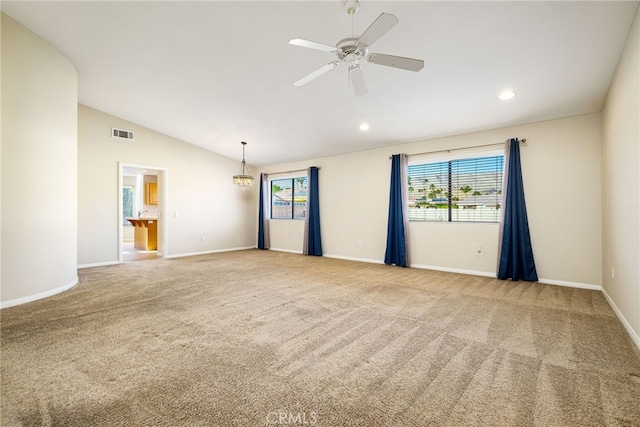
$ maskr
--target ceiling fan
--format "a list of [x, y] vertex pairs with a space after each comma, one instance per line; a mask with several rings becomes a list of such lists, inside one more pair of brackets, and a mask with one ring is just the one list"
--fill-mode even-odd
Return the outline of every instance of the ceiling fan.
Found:
[[367, 62], [416, 72], [422, 70], [425, 61], [416, 59], [385, 54], [373, 53], [368, 52], [369, 47], [399, 22], [397, 16], [387, 13], [383, 13], [359, 36], [353, 34], [353, 17], [359, 9], [359, 2], [355, 0], [346, 0], [344, 4], [346, 12], [350, 15], [351, 21], [350, 35], [338, 41], [335, 47], [302, 39], [294, 39], [289, 41], [290, 44], [303, 47], [335, 53], [338, 59], [327, 64], [295, 82], [293, 86], [302, 86], [343, 63], [347, 63], [349, 80], [353, 87], [355, 95], [360, 96], [367, 94], [367, 89], [362, 71], [360, 67], [360, 61], [366, 59]]

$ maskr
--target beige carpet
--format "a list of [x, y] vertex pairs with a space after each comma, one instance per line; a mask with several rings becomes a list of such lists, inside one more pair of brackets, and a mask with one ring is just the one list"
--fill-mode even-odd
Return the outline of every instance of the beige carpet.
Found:
[[640, 354], [600, 292], [273, 252], [254, 250], [168, 260], [156, 260], [80, 270], [80, 285], [49, 299], [1, 310], [1, 426], [269, 426], [274, 425], [357, 426], [640, 426]]

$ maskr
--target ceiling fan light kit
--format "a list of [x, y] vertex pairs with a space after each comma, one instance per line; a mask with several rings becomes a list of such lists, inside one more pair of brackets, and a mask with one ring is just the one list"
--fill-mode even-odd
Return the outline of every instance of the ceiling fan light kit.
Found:
[[302, 86], [313, 80], [344, 62], [348, 65], [348, 77], [356, 95], [361, 96], [367, 93], [366, 85], [360, 65], [360, 61], [364, 59], [370, 63], [417, 72], [424, 68], [424, 61], [416, 59], [376, 53], [368, 54], [368, 48], [376, 41], [385, 34], [399, 22], [398, 18], [394, 15], [382, 12], [375, 21], [359, 36], [353, 34], [353, 16], [359, 9], [359, 2], [355, 0], [346, 0], [344, 4], [345, 9], [351, 18], [351, 35], [345, 37], [338, 41], [335, 47], [303, 39], [292, 39], [289, 43], [293, 45], [329, 52], [336, 54], [338, 61], [332, 61], [295, 82], [293, 86]]

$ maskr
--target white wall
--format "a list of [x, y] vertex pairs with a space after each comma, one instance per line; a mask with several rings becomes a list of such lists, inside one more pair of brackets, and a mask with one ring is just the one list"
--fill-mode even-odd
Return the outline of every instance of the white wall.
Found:
[[[603, 113], [603, 154], [602, 158], [603, 178], [603, 288], [622, 320], [640, 348], [640, 156], [640, 10], [636, 13], [635, 21], [631, 30], [609, 91]], [[615, 269], [615, 279], [611, 273], [611, 268]]]
[[274, 220], [270, 220], [270, 244], [271, 248], [283, 251], [299, 253], [302, 253], [304, 225], [304, 220], [290, 220], [276, 219]]
[[[512, 137], [526, 138], [528, 142], [521, 149], [525, 191], [535, 259], [539, 276], [544, 282], [598, 288], [601, 284], [601, 115], [597, 113], [563, 119], [412, 143], [295, 163], [276, 165], [262, 168], [261, 172], [273, 173], [315, 166], [320, 166], [319, 177], [323, 250], [326, 255], [378, 262], [382, 262], [385, 253], [390, 165], [389, 155], [403, 152], [408, 154], [497, 143]], [[442, 223], [425, 223], [411, 222], [410, 229], [412, 265], [495, 276], [497, 259], [498, 224]], [[301, 250], [303, 239], [301, 221], [289, 220], [270, 220], [272, 249]], [[477, 246], [482, 246], [484, 254], [479, 258], [476, 254]]]
[[[232, 184], [231, 177], [238, 172], [240, 161], [227, 158], [85, 106], [79, 105], [79, 116], [78, 154], [79, 162], [78, 187], [79, 216], [78, 221], [78, 262], [80, 266], [113, 263], [118, 261], [118, 162], [140, 165], [149, 165], [166, 169], [168, 186], [165, 190], [167, 211], [163, 213], [167, 228], [165, 255], [169, 257], [255, 246], [256, 191], [255, 186], [244, 192]], [[135, 131], [135, 141], [111, 138], [111, 127]], [[241, 156], [241, 147], [238, 143], [238, 156]]]
[[50, 45], [6, 15], [2, 14], [2, 214], [1, 306], [9, 306], [54, 294], [75, 285], [77, 281], [77, 90], [78, 77], [73, 65]]

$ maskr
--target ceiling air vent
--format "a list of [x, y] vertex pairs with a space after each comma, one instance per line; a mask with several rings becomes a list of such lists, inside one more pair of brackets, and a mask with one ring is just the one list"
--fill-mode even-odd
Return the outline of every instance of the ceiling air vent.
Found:
[[112, 128], [112, 137], [115, 138], [119, 138], [131, 140], [134, 140], [134, 132], [115, 128]]

